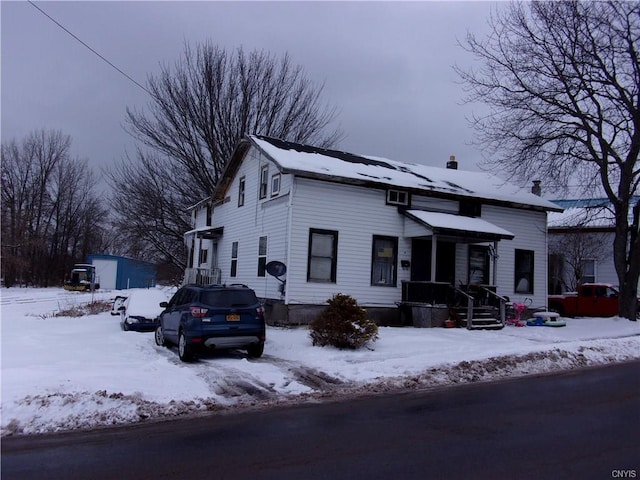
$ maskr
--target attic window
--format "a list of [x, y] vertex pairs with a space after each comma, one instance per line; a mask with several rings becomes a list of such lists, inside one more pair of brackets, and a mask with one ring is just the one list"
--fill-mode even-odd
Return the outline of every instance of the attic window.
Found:
[[401, 205], [408, 206], [408, 193], [403, 191], [395, 190], [387, 190], [387, 204], [397, 205]]
[[472, 217], [481, 217], [481, 203], [476, 201], [468, 200], [461, 200], [459, 204], [459, 213], [461, 216]]
[[271, 197], [276, 196], [280, 193], [281, 177], [280, 173], [279, 173], [272, 175]]

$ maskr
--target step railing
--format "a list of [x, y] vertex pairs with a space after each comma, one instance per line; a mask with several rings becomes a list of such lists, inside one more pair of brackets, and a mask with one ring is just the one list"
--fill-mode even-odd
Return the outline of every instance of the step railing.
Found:
[[491, 297], [498, 301], [499, 314], [499, 318], [500, 322], [503, 326], [505, 325], [506, 313], [506, 304], [510, 300], [506, 298], [487, 288], [481, 286], [480, 288], [485, 292]]
[[456, 293], [457, 293], [467, 300], [467, 304], [466, 311], [466, 317], [467, 329], [472, 329], [473, 312], [474, 302], [474, 297], [465, 292], [457, 287], [453, 287]]

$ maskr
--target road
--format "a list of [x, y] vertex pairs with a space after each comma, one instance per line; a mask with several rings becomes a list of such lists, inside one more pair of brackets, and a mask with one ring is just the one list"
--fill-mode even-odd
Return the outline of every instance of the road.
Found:
[[64, 434], [31, 437], [9, 437], [2, 440], [2, 479], [268, 479], [288, 480], [335, 479], [581, 479], [640, 478], [640, 361], [493, 383], [468, 384], [449, 388], [239, 413]]

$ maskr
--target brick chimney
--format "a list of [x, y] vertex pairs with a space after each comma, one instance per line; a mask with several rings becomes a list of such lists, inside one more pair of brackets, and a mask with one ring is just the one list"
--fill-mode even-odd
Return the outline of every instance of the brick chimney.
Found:
[[532, 193], [538, 196], [541, 196], [541, 180], [535, 180], [533, 181], [533, 185], [531, 188], [531, 193]]
[[449, 169], [457, 169], [458, 167], [458, 163], [454, 155], [449, 156], [449, 160], [446, 165], [446, 168]]

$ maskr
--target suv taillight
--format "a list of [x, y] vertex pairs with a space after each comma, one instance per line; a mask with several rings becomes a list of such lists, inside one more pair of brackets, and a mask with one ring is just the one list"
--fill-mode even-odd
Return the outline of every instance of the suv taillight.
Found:
[[194, 306], [190, 307], [190, 312], [193, 317], [198, 318], [202, 318], [206, 316], [208, 309], [199, 307], [192, 307]]
[[260, 306], [256, 308], [256, 313], [258, 317], [264, 317], [264, 309], [262, 305], [260, 305]]

